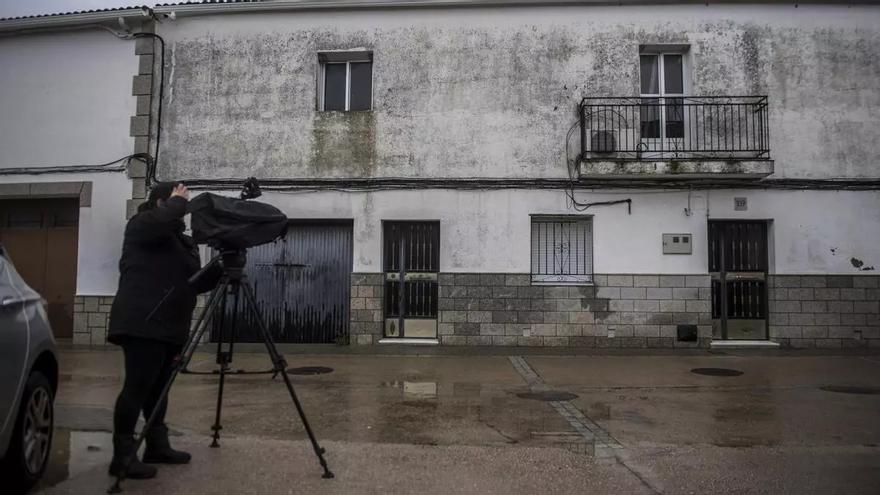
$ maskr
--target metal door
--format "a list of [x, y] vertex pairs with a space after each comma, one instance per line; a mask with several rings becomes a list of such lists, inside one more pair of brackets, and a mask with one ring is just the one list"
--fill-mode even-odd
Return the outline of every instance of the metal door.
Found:
[[437, 332], [439, 251], [440, 222], [393, 222], [389, 221], [384, 223], [385, 317], [385, 336], [395, 338], [437, 338]]
[[767, 318], [767, 294], [766, 285], [768, 264], [767, 245], [767, 223], [763, 221], [710, 221], [708, 226], [709, 238], [709, 270], [711, 277], [712, 315], [715, 324], [714, 332], [716, 337], [733, 340], [768, 339]]
[[[284, 240], [259, 246], [249, 249], [245, 271], [254, 290], [262, 316], [275, 340], [282, 343], [346, 343], [349, 332], [350, 282], [352, 267], [352, 225], [350, 221], [309, 221], [292, 223]], [[240, 316], [236, 329], [236, 342], [261, 342], [256, 322], [251, 315], [244, 315], [239, 311]], [[212, 341], [216, 341], [218, 336], [217, 318], [212, 329]]]
[[26, 283], [41, 295], [48, 303], [47, 311], [54, 335], [59, 338], [71, 338], [73, 333], [73, 308], [76, 286], [78, 251], [78, 231], [79, 199], [29, 199], [25, 200], [0, 200], [0, 238], [16, 268]]

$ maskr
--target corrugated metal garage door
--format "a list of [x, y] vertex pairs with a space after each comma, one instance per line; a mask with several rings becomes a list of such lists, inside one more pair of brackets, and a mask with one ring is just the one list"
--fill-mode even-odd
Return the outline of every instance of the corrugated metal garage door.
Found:
[[[346, 342], [349, 329], [350, 278], [352, 269], [352, 222], [321, 221], [317, 222], [293, 222], [284, 241], [264, 245], [249, 249], [246, 273], [253, 287], [263, 316], [277, 343], [323, 343]], [[255, 322], [250, 317], [241, 317], [237, 329], [237, 342], [261, 342]], [[217, 329], [215, 324], [211, 339], [216, 341]]]

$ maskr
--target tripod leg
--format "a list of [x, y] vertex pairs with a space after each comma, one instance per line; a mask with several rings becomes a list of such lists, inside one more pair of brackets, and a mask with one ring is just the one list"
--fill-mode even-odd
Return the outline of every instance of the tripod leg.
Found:
[[[207, 322], [211, 313], [218, 305], [229, 283], [228, 279], [224, 279], [212, 293], [208, 303], [198, 320], [194, 329], [191, 333], [189, 339], [185, 345], [183, 353], [178, 360], [169, 379], [158, 398], [157, 403], [161, 403], [166, 399], [175, 379], [190, 361], [208, 327]], [[137, 437], [131, 456], [136, 456], [139, 449], [144, 440], [146, 433], [154, 424], [160, 408], [155, 408]], [[107, 492], [113, 494], [122, 492], [121, 484], [125, 477], [125, 469], [123, 469]], [[132, 457], [126, 460], [125, 465], [130, 464]]]
[[241, 282], [240, 287], [245, 293], [245, 299], [257, 322], [258, 327], [274, 366], [275, 372], [281, 374], [293, 402], [297, 410], [311, 443], [314, 451], [324, 471], [323, 478], [334, 478], [333, 474], [329, 469], [324, 456], [325, 450], [320, 447], [312, 430], [286, 370], [287, 364], [285, 360], [277, 350], [273, 340], [261, 317], [256, 299], [250, 287], [246, 282]]
[[[215, 412], [215, 421], [211, 428], [213, 432], [212, 439], [211, 448], [219, 448], [219, 443], [220, 431], [223, 427], [220, 423], [222, 412], [222, 407], [226, 376], [229, 370], [229, 366], [232, 360], [232, 354], [239, 301], [239, 292], [236, 284], [230, 284], [231, 289], [234, 293], [232, 317], [229, 333], [226, 332], [226, 297], [225, 293], [221, 305], [220, 328], [217, 353], [217, 362], [220, 366], [220, 376], [217, 400]], [[223, 348], [224, 344], [229, 344], [224, 352]], [[223, 338], [228, 336], [228, 339]]]

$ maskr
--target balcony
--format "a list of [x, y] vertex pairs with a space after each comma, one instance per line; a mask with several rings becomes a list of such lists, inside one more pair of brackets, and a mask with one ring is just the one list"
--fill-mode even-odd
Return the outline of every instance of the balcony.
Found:
[[580, 107], [581, 146], [579, 169], [580, 178], [599, 179], [760, 179], [772, 174], [774, 169], [769, 148], [768, 98], [764, 96], [716, 96], [710, 97], [679, 96], [675, 97], [625, 97], [583, 98]]

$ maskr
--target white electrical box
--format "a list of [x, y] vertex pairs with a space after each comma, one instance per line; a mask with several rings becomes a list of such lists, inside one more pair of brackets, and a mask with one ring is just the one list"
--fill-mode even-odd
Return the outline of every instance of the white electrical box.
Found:
[[683, 234], [662, 234], [663, 248], [663, 254], [692, 254], [692, 235], [688, 233]]

